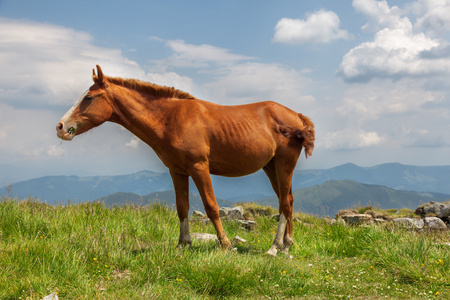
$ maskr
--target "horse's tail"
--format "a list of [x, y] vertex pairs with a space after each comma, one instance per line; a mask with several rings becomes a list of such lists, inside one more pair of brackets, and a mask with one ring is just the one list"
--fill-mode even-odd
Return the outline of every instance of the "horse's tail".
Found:
[[280, 128], [282, 133], [285, 137], [293, 139], [300, 143], [300, 144], [305, 150], [305, 157], [307, 158], [311, 155], [314, 148], [315, 136], [315, 132], [314, 125], [310, 118], [298, 113], [298, 115], [304, 126], [300, 129], [289, 127], [284, 127]]

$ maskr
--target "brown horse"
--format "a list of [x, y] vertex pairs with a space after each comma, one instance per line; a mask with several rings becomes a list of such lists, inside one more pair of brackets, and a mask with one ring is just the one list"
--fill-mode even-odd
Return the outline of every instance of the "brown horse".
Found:
[[313, 153], [315, 135], [314, 126], [310, 119], [279, 104], [270, 101], [236, 106], [224, 106], [197, 99], [189, 94], [176, 89], [131, 79], [107, 77], [103, 75], [101, 68], [97, 65], [97, 76], [93, 70], [93, 84], [63, 117], [56, 127], [58, 137], [64, 140], [68, 140], [108, 121], [120, 124], [150, 146], [169, 169], [175, 189], [177, 210], [180, 221], [180, 230], [179, 245], [191, 244], [188, 217], [189, 204], [188, 191], [188, 178], [191, 176], [200, 194], [207, 214], [214, 226], [221, 245], [226, 248], [231, 246], [222, 226], [219, 216], [219, 209], [213, 191], [210, 174], [235, 177], [250, 174], [262, 168], [266, 173], [279, 200], [280, 219], [277, 232], [272, 246], [267, 253], [276, 256], [278, 248], [287, 254], [292, 242], [292, 213], [293, 207], [292, 180], [293, 172], [302, 149], [305, 148], [306, 158]]

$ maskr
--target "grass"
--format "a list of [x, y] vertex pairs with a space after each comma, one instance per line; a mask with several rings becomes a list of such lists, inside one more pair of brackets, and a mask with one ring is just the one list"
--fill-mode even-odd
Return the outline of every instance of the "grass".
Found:
[[[237, 251], [223, 251], [213, 242], [195, 242], [191, 248], [175, 248], [178, 240], [178, 219], [175, 211], [161, 204], [107, 208], [103, 204], [93, 203], [64, 206], [50, 206], [34, 200], [22, 200], [3, 198], [0, 203], [0, 299], [37, 299], [56, 291], [61, 299], [384, 299], [450, 299], [450, 247], [443, 243], [450, 243], [449, 232], [418, 232], [376, 227], [351, 227], [329, 224], [323, 220], [302, 214], [295, 215], [304, 222], [294, 222], [294, 239], [296, 243], [290, 250], [295, 259], [288, 259], [280, 254], [275, 258], [265, 255], [273, 240], [277, 222], [271, 217], [254, 217], [257, 224], [255, 231], [248, 231], [231, 221], [224, 221], [225, 230], [231, 239], [236, 235], [246, 239], [248, 243], [236, 245]], [[213, 225], [192, 221], [191, 232], [214, 233]]]

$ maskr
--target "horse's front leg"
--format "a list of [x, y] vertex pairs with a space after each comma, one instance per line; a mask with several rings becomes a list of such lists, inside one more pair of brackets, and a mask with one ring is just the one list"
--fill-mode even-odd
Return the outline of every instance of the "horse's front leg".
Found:
[[219, 241], [222, 247], [227, 248], [231, 248], [231, 243], [227, 237], [222, 225], [219, 215], [219, 208], [214, 194], [211, 180], [210, 176], [209, 167], [206, 163], [197, 163], [191, 170], [190, 174], [199, 192], [203, 202], [206, 213], [209, 218], [213, 224], [215, 228], [217, 235]]
[[189, 229], [189, 222], [188, 218], [189, 208], [189, 176], [180, 174], [170, 171], [170, 175], [171, 175], [174, 186], [176, 199], [176, 205], [179, 218], [180, 222], [180, 234], [178, 246], [192, 245]]

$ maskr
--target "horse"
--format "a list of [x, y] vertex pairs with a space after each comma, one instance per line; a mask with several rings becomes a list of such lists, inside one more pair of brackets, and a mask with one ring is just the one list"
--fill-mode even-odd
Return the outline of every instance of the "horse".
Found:
[[227, 250], [232, 246], [223, 228], [219, 215], [219, 208], [214, 195], [210, 174], [233, 177], [244, 176], [263, 169], [269, 179], [273, 189], [279, 200], [279, 222], [275, 238], [267, 254], [276, 256], [278, 251], [288, 254], [289, 248], [294, 242], [292, 236], [292, 219], [293, 205], [292, 182], [293, 173], [303, 147], [306, 159], [313, 152], [315, 137], [314, 124], [309, 118], [275, 102], [269, 101], [233, 106], [225, 106], [198, 99], [190, 94], [177, 89], [137, 80], [105, 76], [97, 64], [97, 75], [94, 68], [92, 78], [94, 83], [65, 114], [56, 126], [57, 136], [63, 140], [70, 141], [75, 137], [107, 121], [113, 122], [121, 125], [151, 147], [164, 164], [169, 170], [175, 190], [177, 213], [180, 221], [179, 246], [191, 245], [188, 217], [189, 205], [188, 178], [192, 178], [200, 194], [207, 215], [215, 228], [220, 245]]

